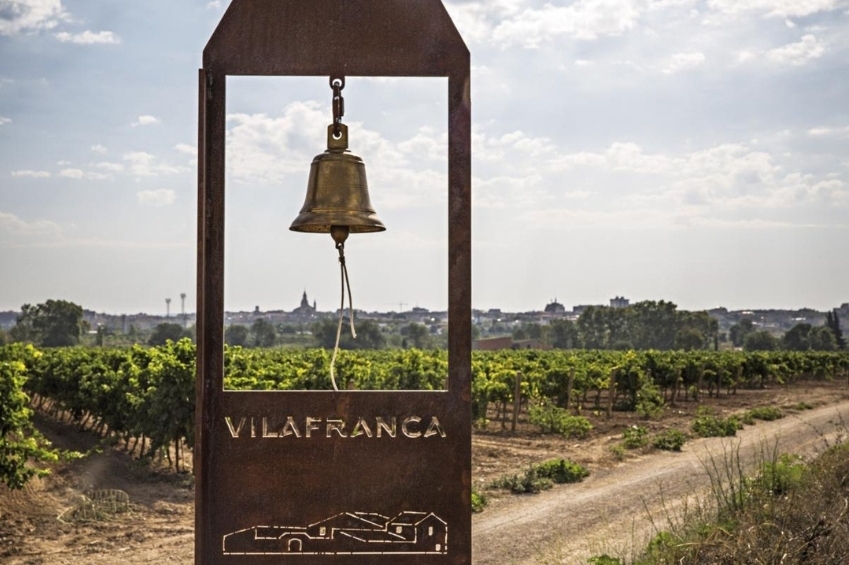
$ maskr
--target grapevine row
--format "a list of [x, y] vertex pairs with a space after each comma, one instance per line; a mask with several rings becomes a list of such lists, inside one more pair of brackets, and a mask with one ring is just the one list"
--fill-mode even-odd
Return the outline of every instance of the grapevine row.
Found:
[[[640, 392], [651, 386], [668, 402], [700, 399], [701, 395], [733, 394], [740, 387], [760, 387], [806, 379], [849, 378], [849, 352], [697, 352], [550, 350], [525, 350], [472, 353], [472, 418], [485, 418], [487, 407], [495, 405], [502, 414], [512, 402], [518, 374], [522, 398], [534, 404], [544, 402], [563, 407], [600, 406], [603, 398], [619, 409], [635, 409]], [[159, 347], [38, 349], [30, 345], [16, 344], [0, 348], [0, 362], [13, 363], [24, 376], [24, 389], [38, 408], [52, 411], [96, 432], [118, 436], [131, 450], [147, 455], [163, 454], [169, 461], [172, 445], [178, 455], [172, 464], [179, 467], [180, 449], [193, 443], [196, 351], [193, 343], [186, 339]], [[248, 349], [229, 347], [225, 349], [225, 388], [263, 390], [330, 390], [328, 372], [330, 356], [326, 350]], [[336, 363], [337, 380], [347, 389], [430, 390], [444, 388], [448, 369], [447, 353], [443, 350], [342, 351]]]

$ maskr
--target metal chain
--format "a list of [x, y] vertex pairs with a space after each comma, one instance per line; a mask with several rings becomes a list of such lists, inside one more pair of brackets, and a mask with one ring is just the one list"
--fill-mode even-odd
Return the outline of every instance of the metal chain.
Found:
[[334, 128], [333, 133], [334, 137], [339, 137], [341, 134], [340, 126], [342, 117], [344, 116], [344, 99], [342, 96], [341, 92], [345, 85], [345, 80], [344, 76], [335, 77], [331, 75], [330, 80], [330, 85], [333, 91], [332, 103], [333, 121]]

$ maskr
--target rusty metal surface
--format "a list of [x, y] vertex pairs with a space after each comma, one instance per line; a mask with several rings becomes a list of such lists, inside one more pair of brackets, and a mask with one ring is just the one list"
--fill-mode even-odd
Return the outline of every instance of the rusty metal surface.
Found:
[[[198, 251], [198, 373], [195, 459], [196, 481], [195, 563], [204, 565], [261, 563], [419, 564], [471, 564], [471, 393], [471, 166], [469, 53], [439, 0], [234, 0], [206, 47], [199, 91]], [[448, 76], [449, 172], [449, 272], [449, 372], [446, 392], [388, 391], [346, 391], [240, 392], [223, 390], [224, 234], [224, 166], [226, 75], [267, 75], [386, 76]]]
[[468, 51], [441, 2], [435, 0], [233, 0], [204, 50], [204, 70], [231, 75], [352, 76], [447, 76], [462, 67], [464, 58], [468, 61]]

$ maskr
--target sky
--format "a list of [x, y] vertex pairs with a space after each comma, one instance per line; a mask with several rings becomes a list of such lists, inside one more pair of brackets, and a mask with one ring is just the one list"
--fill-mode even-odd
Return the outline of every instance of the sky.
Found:
[[[473, 147], [473, 307], [518, 311], [540, 310], [554, 298], [565, 305], [606, 304], [611, 297], [673, 301], [682, 308], [832, 308], [849, 301], [849, 0], [453, 0], [445, 5], [471, 52]], [[106, 313], [165, 313], [167, 297], [175, 314], [185, 292], [187, 312], [196, 310], [197, 73], [203, 49], [229, 2], [201, 0], [0, 0], [0, 310], [18, 310], [22, 304], [61, 298]], [[287, 230], [303, 203], [311, 158], [324, 150], [332, 94], [325, 78], [229, 77], [227, 107], [225, 309], [294, 310], [305, 290], [322, 311], [337, 309], [340, 295], [337, 255], [330, 237]], [[369, 311], [447, 308], [447, 82], [443, 79], [348, 77], [344, 92], [351, 151], [365, 160], [372, 203], [387, 232], [352, 235], [345, 247], [355, 307]]]

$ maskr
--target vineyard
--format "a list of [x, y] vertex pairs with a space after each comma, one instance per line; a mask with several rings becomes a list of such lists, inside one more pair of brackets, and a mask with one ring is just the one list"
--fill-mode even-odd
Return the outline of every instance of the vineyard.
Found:
[[[740, 388], [773, 386], [805, 379], [849, 379], [849, 353], [654, 351], [523, 350], [472, 353], [472, 416], [478, 425], [485, 425], [487, 415], [504, 420], [518, 390], [521, 406], [532, 413], [546, 407], [582, 412], [636, 411], [649, 418], [668, 405], [697, 401], [704, 396], [733, 395]], [[0, 348], [0, 407], [14, 407], [0, 411], [0, 429], [5, 430], [0, 448], [5, 454], [11, 442], [22, 439], [22, 421], [29, 417], [24, 392], [34, 407], [61, 416], [84, 428], [119, 438], [127, 448], [147, 456], [160, 455], [179, 469], [182, 451], [193, 442], [196, 349], [192, 341], [185, 339], [159, 347], [38, 349], [30, 345], [15, 344]], [[336, 375], [342, 387], [355, 390], [435, 390], [444, 388], [448, 364], [445, 350], [379, 350], [375, 351], [342, 351], [336, 362]], [[292, 350], [225, 348], [225, 388], [244, 390], [329, 390], [329, 352], [322, 349]], [[4, 474], [10, 465], [0, 453]]]

